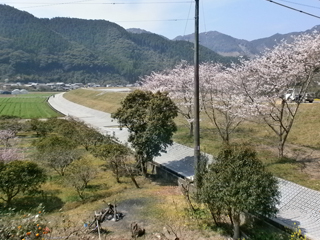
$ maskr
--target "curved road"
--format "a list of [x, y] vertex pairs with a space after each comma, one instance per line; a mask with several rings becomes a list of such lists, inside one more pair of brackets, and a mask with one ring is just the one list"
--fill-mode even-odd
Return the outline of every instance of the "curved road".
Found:
[[[279, 186], [281, 194], [280, 203], [278, 207], [279, 211], [276, 218], [271, 219], [282, 225], [293, 228], [298, 225], [303, 234], [304, 234], [313, 240], [320, 240], [320, 192], [309, 189], [288, 181], [279, 178]], [[126, 143], [128, 135], [128, 133], [125, 129], [121, 130], [117, 127], [118, 123], [112, 119], [110, 114], [82, 106], [69, 101], [63, 98], [63, 93], [59, 93], [49, 98], [48, 102], [53, 108], [67, 116], [72, 116], [96, 128], [102, 133], [115, 136], [121, 143]], [[156, 157], [154, 161], [178, 173], [183, 176], [188, 178], [192, 177], [194, 172], [193, 161], [194, 149], [175, 143], [168, 148], [166, 153], [159, 157]]]

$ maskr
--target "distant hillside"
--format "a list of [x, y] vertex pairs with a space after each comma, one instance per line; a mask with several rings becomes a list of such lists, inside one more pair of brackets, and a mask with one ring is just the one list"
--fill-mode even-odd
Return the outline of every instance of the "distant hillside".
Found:
[[[114, 23], [102, 20], [88, 20], [68, 18], [39, 19], [28, 13], [6, 5], [0, 5], [0, 81], [39, 82], [66, 82], [70, 83], [79, 82], [83, 83], [94, 82], [101, 84], [118, 83], [134, 83], [143, 75], [149, 74], [153, 71], [160, 71], [167, 68], [171, 68], [182, 60], [193, 63], [193, 44], [185, 41], [173, 41], [147, 31], [127, 30]], [[223, 57], [205, 47], [200, 48], [200, 61], [222, 62], [227, 64], [237, 59]]]
[[[228, 35], [215, 31], [208, 31], [210, 32], [200, 33], [199, 38], [200, 44], [224, 56], [234, 56], [232, 57], [245, 56], [251, 57], [258, 54], [259, 54], [268, 48], [272, 48], [282, 40], [284, 39], [288, 41], [292, 40], [291, 36], [298, 35], [304, 33], [304, 32], [296, 32], [285, 34], [276, 34], [269, 37], [250, 41], [234, 38]], [[190, 35], [180, 36], [177, 37], [173, 40], [183, 41], [194, 42], [194, 34], [188, 34]], [[320, 31], [320, 24], [311, 29], [306, 31], [305, 32], [315, 31], [315, 30]]]
[[139, 34], [144, 33], [153, 33], [148, 31], [147, 31], [143, 29], [137, 28], [129, 28], [125, 30], [131, 33]]

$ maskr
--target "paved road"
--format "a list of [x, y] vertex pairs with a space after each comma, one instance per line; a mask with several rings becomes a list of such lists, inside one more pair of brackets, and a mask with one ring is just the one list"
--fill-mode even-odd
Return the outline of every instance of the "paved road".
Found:
[[[279, 211], [278, 215], [273, 220], [285, 226], [290, 227], [299, 226], [303, 234], [307, 235], [311, 240], [320, 240], [320, 192], [309, 189], [285, 180], [279, 178], [279, 186], [281, 194], [280, 203], [278, 207]], [[117, 127], [118, 123], [112, 119], [110, 114], [82, 106], [69, 101], [63, 98], [63, 94], [58, 94], [48, 100], [51, 106], [65, 115], [75, 117], [96, 128], [103, 133], [113, 135], [120, 141], [125, 143], [127, 139], [128, 133], [125, 129], [121, 130]], [[159, 163], [176, 172], [188, 178], [192, 177], [194, 172], [193, 165], [193, 149], [179, 144], [175, 143], [167, 149], [167, 153], [155, 158], [155, 162]]]

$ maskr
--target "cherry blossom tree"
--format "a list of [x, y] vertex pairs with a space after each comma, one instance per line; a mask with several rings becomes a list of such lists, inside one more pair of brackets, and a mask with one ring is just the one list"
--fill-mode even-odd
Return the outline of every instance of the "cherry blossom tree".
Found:
[[[235, 66], [233, 70], [235, 78], [233, 83], [239, 86], [243, 94], [246, 95], [249, 102], [256, 110], [259, 115], [267, 125], [278, 137], [278, 142], [279, 158], [283, 157], [285, 144], [294, 122], [295, 117], [298, 111], [301, 101], [306, 93], [313, 76], [315, 72], [319, 69], [320, 59], [320, 36], [317, 32], [310, 34], [305, 34], [295, 37], [293, 42], [288, 43], [284, 41], [273, 49], [266, 52], [261, 56], [251, 60], [242, 62], [242, 66]], [[288, 102], [284, 95], [285, 91], [290, 88], [294, 88], [298, 90], [299, 100], [294, 103]]]
[[234, 75], [235, 71], [232, 71], [220, 64], [205, 63], [200, 66], [200, 80], [202, 81], [201, 100], [201, 106], [203, 111], [211, 124], [216, 128], [219, 135], [225, 144], [229, 144], [231, 135], [248, 115], [251, 106], [245, 103], [247, 98], [239, 91], [238, 86], [233, 84]]
[[16, 137], [16, 133], [14, 131], [10, 130], [0, 130], [0, 142], [3, 146], [4, 144], [4, 148], [10, 147], [10, 140], [15, 138]]
[[17, 160], [23, 160], [24, 158], [23, 154], [20, 152], [18, 148], [3, 148], [5, 149], [0, 149], [0, 162], [8, 163]]
[[[234, 72], [228, 71], [222, 64], [210, 63], [204, 63], [200, 65], [200, 94], [201, 110], [212, 125], [216, 127], [219, 135], [224, 143], [229, 143], [231, 133], [237, 128], [243, 119], [244, 111], [244, 107], [249, 105], [243, 104], [244, 99], [244, 95], [241, 95], [232, 81]], [[142, 88], [154, 91], [166, 91], [172, 99], [174, 99], [179, 109], [179, 113], [189, 122], [190, 136], [193, 134], [193, 116], [194, 80], [194, 70], [193, 66], [188, 66], [184, 61], [171, 71], [167, 71], [162, 73], [153, 73], [142, 80]]]
[[16, 132], [11, 130], [0, 130], [0, 142], [2, 146], [0, 148], [0, 161], [5, 162], [3, 163], [8, 163], [15, 160], [22, 160], [23, 158], [23, 156], [17, 147], [11, 147], [16, 144], [16, 140], [17, 140], [16, 136]]
[[[317, 32], [294, 37], [291, 43], [283, 41], [273, 49], [269, 50], [253, 59], [245, 60], [231, 68], [225, 68], [221, 65], [208, 63], [200, 64], [200, 79], [201, 107], [211, 123], [216, 127], [220, 136], [225, 143], [229, 143], [231, 135], [243, 120], [255, 116], [259, 116], [276, 135], [278, 139], [279, 158], [283, 157], [284, 147], [300, 105], [307, 91], [315, 72], [319, 69], [320, 62], [320, 36]], [[154, 91], [167, 91], [170, 97], [175, 100], [179, 108], [179, 112], [190, 124], [190, 134], [192, 134], [193, 108], [193, 68], [183, 62], [171, 71], [160, 73], [153, 73], [142, 80], [142, 88]], [[297, 101], [293, 104], [285, 98], [284, 93], [290, 88], [295, 88], [298, 96]]]
[[158, 91], [163, 92], [167, 92], [169, 97], [174, 100], [178, 108], [178, 112], [185, 118], [188, 123], [189, 131], [189, 135], [192, 136], [193, 134], [193, 105], [194, 89], [193, 85], [194, 77], [194, 67], [189, 65], [184, 60], [173, 69], [165, 71], [160, 73], [153, 72], [152, 74], [141, 79], [141, 90], [148, 90], [154, 92], [154, 93]]

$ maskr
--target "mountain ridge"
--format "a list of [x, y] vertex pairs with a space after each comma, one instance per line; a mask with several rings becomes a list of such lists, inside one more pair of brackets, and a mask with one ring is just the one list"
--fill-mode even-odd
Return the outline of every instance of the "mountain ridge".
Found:
[[[104, 20], [93, 20], [59, 17], [50, 19], [46, 18], [37, 18], [27, 12], [16, 9], [8, 5], [0, 4], [0, 82], [35, 82], [44, 83], [51, 82], [84, 83], [93, 82], [101, 85], [108, 84], [118, 84], [135, 83], [142, 77], [151, 73], [173, 68], [176, 64], [184, 60], [193, 65], [194, 55], [193, 34], [179, 36], [172, 40], [160, 35], [141, 29], [125, 29], [115, 23]], [[210, 31], [205, 33], [200, 33], [200, 62], [220, 62], [227, 65], [238, 61], [238, 56], [246, 56], [251, 57], [262, 52], [267, 48], [271, 48], [283, 38], [290, 40], [290, 35], [303, 33], [276, 34], [267, 38], [249, 41], [240, 39], [215, 31]], [[320, 30], [319, 26], [304, 32]]]
[[[282, 40], [292, 41], [292, 37], [300, 34], [315, 31], [320, 31], [320, 24], [312, 28], [305, 31], [282, 34], [277, 33], [269, 37], [261, 38], [249, 41], [242, 39], [238, 39], [226, 34], [221, 33], [217, 31], [211, 31], [199, 33], [199, 40], [200, 44], [214, 51], [223, 56], [231, 56], [235, 57], [244, 56], [252, 57], [255, 55], [260, 54], [267, 49], [273, 48], [277, 44]], [[194, 42], [194, 34], [190, 34], [182, 36], [178, 36], [173, 39], [174, 40]]]
[[[135, 83], [142, 76], [147, 75], [154, 71], [160, 71], [172, 68], [178, 63], [183, 60], [193, 64], [193, 44], [183, 41], [173, 41], [156, 34], [147, 32], [133, 33], [114, 23], [104, 20], [89, 20], [74, 18], [37, 18], [30, 14], [7, 5], [0, 4], [0, 81], [21, 82], [52, 82], [83, 83], [94, 82], [102, 85], [111, 83], [116, 84]], [[200, 49], [200, 61], [210, 61], [228, 64], [237, 60], [234, 58], [226, 58], [203, 46]]]

